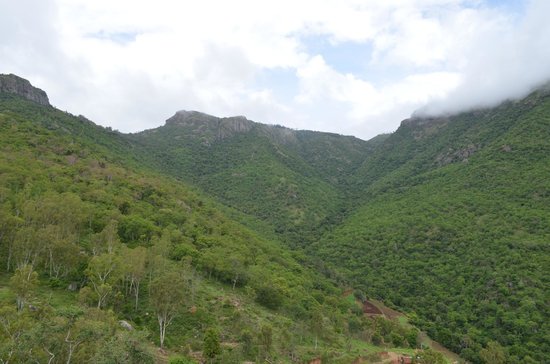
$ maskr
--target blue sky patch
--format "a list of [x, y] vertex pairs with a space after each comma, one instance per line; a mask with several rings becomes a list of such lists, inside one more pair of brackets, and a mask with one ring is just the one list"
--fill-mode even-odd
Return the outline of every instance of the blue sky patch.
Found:
[[268, 69], [261, 72], [255, 79], [255, 86], [258, 88], [270, 88], [278, 101], [289, 104], [293, 101], [293, 97], [299, 93], [299, 87], [295, 69], [289, 68], [276, 68], [272, 69]]
[[313, 36], [302, 37], [301, 40], [306, 52], [311, 55], [321, 55], [327, 64], [340, 73], [350, 73], [361, 76], [368, 70], [368, 66], [372, 56], [373, 47], [370, 43], [347, 42], [333, 43], [325, 36], [317, 35]]

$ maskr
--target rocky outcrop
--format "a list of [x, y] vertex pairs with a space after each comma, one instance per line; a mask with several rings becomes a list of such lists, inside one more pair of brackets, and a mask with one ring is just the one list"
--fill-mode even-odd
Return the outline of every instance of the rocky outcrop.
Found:
[[187, 111], [183, 110], [178, 112], [165, 122], [167, 126], [176, 126], [184, 130], [187, 135], [192, 135], [201, 139], [205, 145], [209, 145], [214, 142], [229, 138], [239, 134], [247, 133], [253, 130], [260, 135], [268, 137], [269, 139], [278, 143], [282, 143], [297, 142], [296, 135], [296, 131], [281, 126], [261, 124], [252, 121], [243, 116], [239, 116], [219, 118], [214, 116], [195, 111]]
[[29, 81], [18, 76], [11, 74], [0, 74], [0, 92], [12, 93], [39, 104], [46, 106], [50, 106], [47, 94], [42, 90], [31, 85]]
[[177, 126], [179, 130], [183, 131], [188, 135], [192, 135], [202, 140], [204, 144], [209, 145], [214, 142], [228, 138], [236, 134], [249, 132], [254, 127], [255, 123], [247, 119], [243, 116], [230, 117], [226, 118], [221, 118], [195, 111], [187, 111], [183, 110], [178, 112], [165, 122], [167, 126]]
[[134, 329], [134, 328], [128, 321], [124, 320], [119, 320], [119, 326], [128, 331], [133, 331]]
[[467, 145], [467, 146], [457, 150], [450, 149], [443, 153], [442, 153], [436, 157], [436, 163], [440, 166], [444, 166], [451, 163], [460, 162], [468, 162], [468, 158], [481, 149], [481, 145], [472, 144]]
[[254, 127], [254, 123], [243, 116], [236, 116], [238, 117], [221, 118], [218, 122], [218, 139], [223, 139], [231, 136], [238, 133], [245, 133], [249, 131]]

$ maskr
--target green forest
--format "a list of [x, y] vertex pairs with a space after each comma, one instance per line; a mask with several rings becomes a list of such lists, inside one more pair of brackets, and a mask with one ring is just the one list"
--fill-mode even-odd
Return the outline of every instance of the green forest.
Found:
[[[90, 120], [7, 93], [0, 93], [0, 361], [7, 363], [307, 363], [318, 358], [324, 363], [383, 362], [383, 351], [412, 357], [415, 363], [550, 363], [549, 291], [550, 257], [550, 91], [542, 89], [521, 100], [449, 117], [407, 119], [396, 132], [365, 141], [352, 137], [259, 124], [243, 118], [218, 118], [195, 112], [178, 112], [159, 128], [129, 135], [96, 125]], [[362, 304], [367, 300], [401, 312], [397, 317], [364, 315]], [[460, 357], [428, 347], [426, 334]]]

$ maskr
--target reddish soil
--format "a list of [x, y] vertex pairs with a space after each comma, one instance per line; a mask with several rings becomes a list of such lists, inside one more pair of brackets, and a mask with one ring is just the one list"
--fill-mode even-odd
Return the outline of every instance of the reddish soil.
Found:
[[397, 311], [385, 306], [384, 304], [378, 301], [372, 299], [372, 303], [377, 306], [385, 316], [389, 319], [395, 319], [399, 317], [403, 316], [403, 314]]
[[363, 303], [363, 312], [368, 315], [382, 315], [383, 313], [376, 305], [371, 302], [367, 300]]

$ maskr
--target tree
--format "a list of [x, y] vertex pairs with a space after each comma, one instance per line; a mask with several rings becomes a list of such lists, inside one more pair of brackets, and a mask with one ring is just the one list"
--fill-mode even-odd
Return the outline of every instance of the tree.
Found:
[[446, 362], [444, 356], [440, 353], [428, 348], [428, 349], [424, 350], [418, 354], [415, 363], [424, 364], [445, 364]]
[[26, 302], [30, 297], [32, 293], [38, 282], [38, 275], [33, 269], [31, 265], [25, 265], [17, 269], [14, 275], [10, 280], [11, 289], [16, 293], [17, 308], [19, 311], [22, 310]]
[[111, 293], [113, 288], [112, 284], [119, 279], [120, 269], [120, 262], [118, 257], [113, 253], [107, 253], [92, 257], [86, 270], [86, 274], [97, 296], [97, 308], [100, 308], [104, 306], [108, 297]]
[[121, 264], [122, 273], [124, 276], [124, 281], [126, 289], [126, 294], [131, 293], [134, 295], [134, 306], [137, 311], [140, 291], [140, 285], [146, 274], [147, 249], [141, 246], [139, 246], [133, 249], [124, 248], [121, 254], [126, 257], [126, 264]]
[[32, 324], [27, 315], [23, 315], [17, 314], [16, 310], [12, 307], [4, 306], [0, 308], [0, 362], [4, 363], [19, 362], [28, 362], [28, 348], [26, 334]]
[[495, 341], [490, 341], [484, 349], [480, 350], [480, 356], [483, 361], [488, 364], [502, 364], [506, 363], [506, 354], [503, 347], [499, 343]]
[[48, 245], [48, 249], [49, 271], [50, 277], [57, 278], [64, 277], [76, 269], [80, 260], [79, 248], [73, 241], [64, 239], [55, 241], [50, 245]]
[[324, 317], [322, 312], [320, 308], [316, 307], [313, 311], [310, 320], [310, 328], [313, 333], [314, 333], [315, 337], [315, 350], [317, 349], [318, 345], [318, 337], [323, 334], [324, 326]]
[[241, 260], [237, 257], [233, 256], [229, 260], [231, 264], [232, 278], [231, 277], [232, 287], [233, 291], [237, 285], [241, 285], [242, 286], [246, 280], [246, 275], [244, 265]]
[[146, 343], [146, 336], [140, 331], [135, 330], [130, 332], [124, 331], [118, 332], [107, 341], [106, 344], [99, 347], [91, 361], [95, 364], [110, 364], [114, 363], [127, 364], [137, 363], [142, 364], [151, 364], [155, 363], [155, 356]]
[[128, 244], [132, 244], [149, 242], [158, 229], [150, 220], [144, 218], [139, 215], [129, 215], [124, 217], [118, 226], [118, 235], [123, 242]]
[[209, 328], [206, 332], [204, 337], [203, 350], [203, 354], [211, 361], [218, 355], [222, 352], [221, 351], [219, 336], [219, 332], [213, 328]]
[[13, 216], [6, 205], [2, 205], [0, 208], [0, 248], [7, 251], [3, 254], [5, 255], [6, 268], [7, 272], [11, 270], [11, 261], [13, 254], [14, 245], [14, 241], [18, 227], [22, 224], [23, 220], [20, 218]]
[[131, 287], [134, 293], [135, 301], [135, 309], [137, 309], [139, 300], [140, 286], [141, 282], [145, 276], [146, 272], [146, 268], [147, 252], [146, 248], [142, 247], [138, 247], [132, 250], [131, 259], [132, 263], [131, 276]]
[[93, 256], [105, 253], [111, 253], [120, 245], [120, 241], [118, 235], [118, 222], [115, 220], [110, 220], [100, 233], [93, 235], [91, 243], [91, 248]]
[[298, 360], [296, 349], [297, 349], [297, 341], [296, 332], [300, 329], [295, 322], [291, 324], [286, 325], [282, 331], [280, 338], [279, 337], [281, 351], [293, 362], [297, 362]]
[[29, 265], [34, 267], [41, 257], [44, 247], [38, 235], [36, 228], [29, 226], [25, 226], [17, 231], [13, 244], [12, 253], [13, 258], [17, 267], [20, 268], [26, 265]]
[[159, 335], [160, 347], [163, 348], [165, 339], [166, 329], [170, 324], [181, 308], [185, 306], [185, 301], [186, 285], [181, 275], [174, 271], [167, 271], [160, 275], [151, 282], [150, 291], [150, 301], [157, 315], [159, 327]]
[[275, 310], [281, 306], [283, 302], [283, 294], [281, 289], [271, 284], [266, 284], [261, 286], [256, 289], [256, 298], [257, 302], [266, 307]]
[[[87, 344], [94, 346], [98, 343], [107, 338], [112, 336], [114, 332], [114, 321], [111, 313], [92, 308], [88, 310], [84, 316], [77, 318], [74, 322], [68, 329], [64, 340], [67, 347], [67, 359], [66, 363], [70, 364], [74, 355], [82, 345]], [[79, 362], [84, 362], [83, 358], [77, 358]]]

